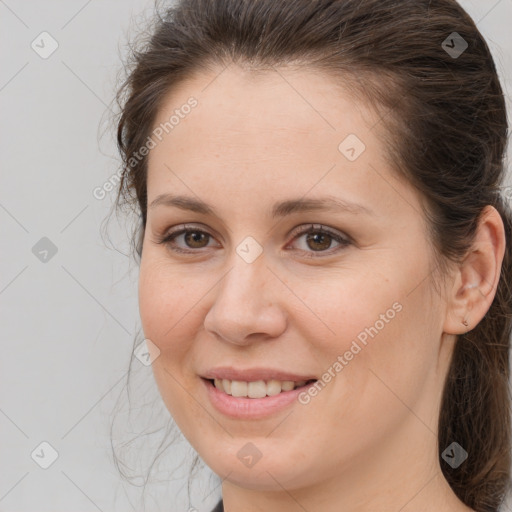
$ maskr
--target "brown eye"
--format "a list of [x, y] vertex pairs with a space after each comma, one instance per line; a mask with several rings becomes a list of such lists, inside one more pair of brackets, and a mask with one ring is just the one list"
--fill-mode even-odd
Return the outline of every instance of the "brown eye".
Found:
[[210, 235], [204, 232], [195, 230], [197, 231], [188, 231], [184, 232], [185, 234], [184, 239], [187, 246], [191, 248], [202, 248], [207, 246], [209, 239]]
[[[303, 242], [298, 244], [300, 252], [304, 253], [304, 256], [312, 258], [323, 256], [325, 252], [327, 256], [352, 244], [350, 239], [337, 232], [334, 232], [320, 225], [310, 225], [308, 229], [296, 230], [294, 240]], [[333, 242], [337, 244], [331, 251], [327, 251], [332, 247]], [[318, 252], [318, 256], [314, 254]]]
[[306, 238], [306, 242], [308, 245], [308, 247], [315, 251], [320, 251], [329, 249], [331, 245], [333, 239], [331, 235], [324, 233], [318, 233], [311, 234], [313, 233], [308, 233]]
[[183, 228], [167, 234], [157, 242], [170, 248], [172, 251], [191, 254], [203, 252], [201, 249], [207, 248], [212, 235], [200, 229], [191, 227], [187, 228]]

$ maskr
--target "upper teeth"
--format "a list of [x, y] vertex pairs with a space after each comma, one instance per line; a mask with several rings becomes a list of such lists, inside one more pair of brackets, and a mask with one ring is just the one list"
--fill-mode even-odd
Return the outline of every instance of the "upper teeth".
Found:
[[271, 380], [266, 382], [262, 380], [252, 382], [223, 379], [214, 379], [214, 384], [217, 389], [235, 397], [264, 398], [262, 397], [276, 395], [283, 391], [289, 391], [306, 384], [306, 381], [300, 381], [296, 382], [292, 381], [285, 381]]

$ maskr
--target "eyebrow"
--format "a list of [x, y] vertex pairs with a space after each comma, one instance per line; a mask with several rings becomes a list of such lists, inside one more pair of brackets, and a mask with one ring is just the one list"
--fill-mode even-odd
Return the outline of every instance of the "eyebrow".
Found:
[[[360, 204], [351, 202], [332, 196], [326, 196], [312, 199], [305, 199], [301, 198], [285, 200], [274, 204], [271, 214], [273, 218], [284, 217], [299, 212], [322, 211], [343, 211], [355, 214], [360, 214], [375, 215], [375, 212]], [[150, 209], [160, 206], [174, 207], [206, 215], [217, 215], [214, 208], [201, 200], [187, 196], [167, 194], [161, 194], [154, 199], [149, 206]]]

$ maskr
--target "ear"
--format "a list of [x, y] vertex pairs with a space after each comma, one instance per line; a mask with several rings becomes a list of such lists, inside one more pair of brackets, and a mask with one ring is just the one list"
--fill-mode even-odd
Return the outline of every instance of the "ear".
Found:
[[492, 304], [499, 281], [506, 243], [503, 221], [498, 211], [488, 204], [481, 213], [474, 241], [465, 258], [458, 267], [454, 277], [453, 286], [447, 297], [447, 309], [443, 331], [449, 334], [462, 334], [474, 328], [483, 318]]

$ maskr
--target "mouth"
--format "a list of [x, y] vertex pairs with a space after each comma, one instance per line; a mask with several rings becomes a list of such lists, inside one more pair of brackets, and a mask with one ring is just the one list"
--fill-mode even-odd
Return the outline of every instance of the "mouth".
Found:
[[255, 381], [241, 381], [225, 379], [211, 379], [201, 378], [205, 381], [209, 383], [219, 391], [235, 398], [246, 398], [255, 399], [275, 396], [284, 393], [308, 387], [318, 379], [313, 379], [298, 381], [261, 380]]

